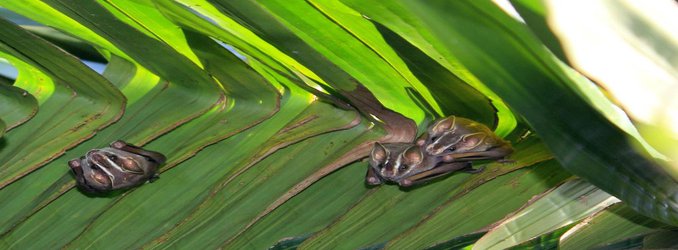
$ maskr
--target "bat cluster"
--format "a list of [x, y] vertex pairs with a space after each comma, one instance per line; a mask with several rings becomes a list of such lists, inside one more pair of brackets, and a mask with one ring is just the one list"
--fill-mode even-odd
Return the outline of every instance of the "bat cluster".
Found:
[[103, 193], [115, 190], [129, 188], [141, 185], [148, 181], [152, 181], [158, 178], [157, 171], [158, 166], [162, 165], [166, 159], [164, 155], [158, 152], [146, 150], [119, 140], [110, 143], [110, 147], [98, 149], [93, 149], [87, 152], [85, 156], [69, 161], [68, 164], [76, 178], [77, 185], [83, 191], [89, 193]]
[[393, 143], [387, 144], [375, 143], [370, 155], [368, 171], [366, 177], [366, 184], [371, 185], [380, 185], [386, 181], [396, 183], [403, 188], [426, 182], [432, 179], [458, 171], [473, 173], [481, 171], [483, 169], [473, 169], [471, 164], [472, 160], [486, 160], [501, 159], [513, 152], [511, 144], [497, 136], [487, 126], [465, 118], [451, 116], [436, 121], [428, 127], [427, 132], [413, 143]]
[[[386, 144], [376, 143], [371, 151], [366, 179], [368, 185], [379, 185], [385, 182], [394, 182], [403, 188], [426, 182], [432, 179], [458, 171], [473, 173], [483, 170], [472, 169], [471, 161], [482, 160], [502, 159], [514, 151], [510, 143], [500, 138], [484, 125], [465, 118], [452, 116], [435, 121], [419, 139], [412, 143], [394, 143]], [[162, 153], [143, 149], [119, 140], [111, 143], [109, 147], [89, 150], [85, 156], [71, 160], [68, 164], [75, 176], [79, 188], [88, 193], [101, 193], [138, 186], [148, 181], [158, 179], [157, 168], [165, 162], [166, 158]]]

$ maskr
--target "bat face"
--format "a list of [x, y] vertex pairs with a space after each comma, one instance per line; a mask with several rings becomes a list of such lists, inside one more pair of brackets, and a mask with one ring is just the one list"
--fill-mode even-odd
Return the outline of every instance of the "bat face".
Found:
[[370, 156], [370, 165], [366, 177], [366, 183], [369, 185], [379, 185], [386, 181], [396, 183], [401, 187], [408, 187], [428, 182], [435, 179], [460, 171], [472, 173], [480, 172], [471, 168], [471, 163], [467, 161], [457, 162], [444, 162], [442, 157], [429, 155], [424, 152], [422, 147], [416, 144], [400, 143], [385, 144], [375, 143]]
[[157, 168], [165, 162], [165, 156], [157, 152], [146, 150], [119, 140], [111, 143], [109, 147], [98, 149], [93, 149], [88, 152], [83, 157], [69, 161], [69, 165], [76, 178], [77, 183], [81, 190], [90, 193], [101, 193], [138, 186], [148, 181], [152, 181], [157, 178]]
[[499, 137], [485, 125], [465, 118], [451, 116], [437, 121], [428, 127], [427, 132], [413, 143], [391, 143], [383, 144], [376, 142], [370, 154], [369, 165], [365, 180], [368, 185], [379, 185], [385, 182], [393, 182], [402, 187], [407, 187], [427, 182], [434, 179], [457, 172], [478, 173], [483, 169], [472, 169], [471, 161], [478, 160], [494, 160], [503, 159], [513, 152], [511, 144]]
[[499, 137], [486, 126], [480, 123], [464, 118], [452, 116], [436, 121], [428, 130], [426, 134], [415, 143], [422, 146], [427, 154], [443, 157], [443, 161], [447, 162], [460, 161], [502, 159], [514, 151], [509, 142], [505, 141]]
[[414, 181], [410, 177], [419, 175], [436, 167], [440, 161], [439, 157], [435, 157], [426, 155], [421, 147], [415, 144], [400, 143], [386, 144], [376, 143], [370, 155], [370, 167], [366, 181], [369, 185], [376, 185], [380, 184], [384, 181], [393, 182], [401, 186], [408, 186]]

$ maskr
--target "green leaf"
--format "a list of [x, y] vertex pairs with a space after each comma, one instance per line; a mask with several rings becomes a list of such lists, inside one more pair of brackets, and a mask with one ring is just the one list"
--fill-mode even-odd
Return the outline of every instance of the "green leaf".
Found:
[[571, 227], [567, 226], [562, 228], [557, 229], [548, 233], [543, 234], [538, 237], [534, 238], [531, 240], [521, 244], [514, 246], [508, 249], [516, 250], [521, 249], [556, 249], [560, 246], [558, 245], [560, 237]]
[[[184, 160], [206, 145], [221, 139], [250, 126], [252, 122], [262, 117], [252, 114], [252, 109], [241, 110], [240, 102], [246, 108], [248, 103], [256, 103], [259, 111], [263, 117], [269, 115], [277, 108], [277, 95], [273, 89], [267, 86], [261, 77], [255, 74], [240, 61], [231, 54], [221, 52], [221, 56], [218, 61], [212, 64], [229, 63], [234, 65], [229, 68], [229, 74], [224, 75], [224, 71], [217, 71], [213, 73], [225, 82], [226, 86], [232, 87], [234, 95], [230, 103], [225, 103], [203, 116], [173, 132], [148, 147], [163, 152], [172, 153], [168, 159], [168, 167]], [[3, 213], [7, 215], [16, 214], [14, 220], [23, 220], [24, 216], [39, 209], [53, 199], [69, 189], [61, 188], [52, 188], [44, 190], [48, 187], [72, 186], [72, 182], [63, 182], [71, 179], [69, 174], [58, 180], [53, 178], [54, 185], [50, 181], [40, 185], [31, 184], [34, 178], [44, 180], [50, 176], [58, 177], [62, 176], [63, 170], [59, 171], [60, 166], [54, 166], [42, 172], [32, 175], [27, 179], [10, 186], [10, 190], [25, 190], [22, 194], [22, 203], [15, 204]], [[128, 109], [125, 117], [113, 126], [118, 129], [103, 132], [138, 131], [134, 113], [136, 107], [140, 113], [148, 106], [158, 102], [163, 96], [153, 92], [165, 91], [168, 87], [160, 85], [134, 105]], [[102, 135], [74, 150], [74, 156], [82, 155], [88, 150], [116, 139], [114, 133], [107, 136]], [[130, 64], [120, 60], [113, 60], [107, 70], [116, 71], [120, 74], [134, 69]], [[146, 80], [135, 76], [120, 80], [132, 82], [127, 83], [126, 88]], [[208, 51], [213, 50], [216, 43], [211, 47], [198, 37], [196, 41], [203, 41], [201, 47]], [[230, 122], [224, 121], [225, 117], [237, 118], [240, 112], [247, 117]], [[246, 89], [258, 86], [259, 92], [253, 93]], [[72, 190], [68, 193], [80, 194], [76, 190]], [[214, 57], [220, 54], [216, 53], [208, 55]], [[232, 106], [237, 100], [238, 108]], [[56, 161], [54, 165], [64, 164]], [[161, 111], [155, 115], [164, 115]], [[6, 192], [1, 194], [11, 194], [11, 192]], [[19, 206], [25, 202], [25, 206]], [[267, 88], [269, 92], [263, 91]]]
[[71, 54], [85, 61], [89, 61], [102, 63], [106, 63], [106, 58], [103, 57], [97, 49], [84, 41], [69, 35], [50, 27], [39, 25], [22, 25], [21, 27], [59, 47]]
[[[441, 109], [429, 90], [424, 86], [409, 68], [404, 58], [399, 57], [395, 47], [391, 46], [385, 36], [382, 36], [378, 26], [376, 26], [367, 19], [363, 18], [359, 13], [338, 1], [316, 0], [310, 2], [315, 8], [327, 16], [333, 21], [340, 25], [356, 38], [364, 43], [386, 61], [385, 65], [387, 64], [394, 68], [423, 98], [434, 110], [430, 110], [439, 116], [444, 116]], [[320, 36], [319, 39], [324, 39]]]
[[[39, 71], [38, 77], [44, 77], [31, 87], [25, 89], [42, 100], [40, 112], [23, 126], [14, 129], [4, 137], [4, 143], [0, 152], [0, 187], [4, 187], [13, 181], [29, 173], [50, 160], [62, 154], [67, 149], [92, 136], [99, 129], [108, 125], [119, 118], [124, 106], [124, 96], [102, 77], [71, 56], [39, 38], [2, 19], [0, 23], [0, 57], [6, 58], [19, 69], [20, 74]], [[23, 63], [14, 63], [20, 59]], [[33, 148], [30, 150], [21, 150], [24, 148]]]
[[[659, 159], [666, 160], [667, 158], [650, 145], [642, 136], [625, 112], [620, 112], [620, 107], [611, 100], [606, 97], [611, 86], [606, 87], [605, 85], [599, 86], [593, 83], [568, 67], [562, 67], [571, 77], [576, 90], [588, 102], [606, 117], [610, 121], [637, 140], [645, 150], [654, 157]], [[556, 35], [552, 32], [565, 32], [565, 31], [557, 31], [560, 29], [556, 23], [552, 25], [554, 31], [548, 28], [546, 24], [546, 12], [552, 13], [549, 16], [559, 17], [564, 14], [557, 14], [560, 12], [570, 13], [567, 11], [563, 11], [558, 8], [549, 11], [543, 2], [535, 1], [519, 1], [512, 1], [517, 8], [526, 18], [529, 26], [550, 49], [563, 60], [566, 60], [560, 41], [556, 39]], [[600, 48], [593, 49], [584, 47], [582, 50], [591, 51], [600, 51], [611, 46], [607, 45], [617, 43], [623, 39], [613, 38], [600, 38], [609, 40]], [[611, 30], [616, 24], [618, 19], [614, 18], [607, 21], [607, 25]], [[592, 46], [602, 40], [594, 39], [593, 40], [583, 41], [588, 46]], [[576, 38], [576, 34], [569, 35], [565, 34], [558, 34], [565, 43], [569, 36]], [[607, 15], [604, 12], [595, 14], [587, 18], [595, 19]], [[611, 31], [593, 30], [585, 33], [587, 34], [602, 33]], [[583, 32], [593, 26], [591, 25], [584, 25], [578, 29]], [[582, 70], [580, 66], [571, 62], [570, 65], [577, 67], [582, 73], [586, 74], [586, 69]], [[573, 13], [569, 15], [575, 15], [579, 17], [571, 20], [582, 20], [581, 13]], [[611, 12], [619, 6], [609, 6], [608, 8]], [[585, 7], [587, 13], [591, 12], [595, 8]], [[604, 23], [598, 20], [593, 20], [588, 23], [602, 23]], [[665, 168], [670, 173], [674, 172], [672, 168]], [[609, 54], [625, 54], [622, 52], [616, 53], [611, 51]], [[571, 55], [573, 53], [570, 48], [567, 48]], [[597, 82], [601, 82], [596, 76], [591, 79], [598, 79]], [[654, 80], [648, 79], [647, 82], [654, 82]], [[565, 6], [561, 9], [571, 9]], [[637, 38], [637, 40], [643, 40], [646, 38]], [[656, 68], [662, 68], [658, 64]], [[667, 130], [665, 134], [671, 134]], [[583, 53], [592, 54], [588, 52], [581, 52]], [[632, 78], [630, 77], [619, 77], [622, 78]], [[629, 45], [633, 46], [629, 40]], [[641, 41], [636, 41], [632, 43], [637, 43]], [[605, 91], [600, 88], [605, 87]], [[625, 84], [631, 86], [634, 84]], [[615, 72], [622, 72], [618, 70]]]
[[650, 248], [660, 249], [661, 248], [665, 248], [669, 249], [678, 247], [678, 242], [676, 239], [678, 235], [674, 230], [665, 230], [667, 231], [662, 231], [648, 235], [644, 238], [643, 247]]
[[[508, 203], [503, 206], [490, 206], [485, 202], [496, 202], [499, 196], [478, 200], [478, 196], [486, 196], [490, 189], [506, 188], [513, 189], [507, 182], [524, 175], [522, 170], [505, 178], [501, 176], [510, 172], [548, 159], [550, 157], [534, 140], [520, 145], [517, 150], [523, 155], [516, 155], [517, 162], [507, 165], [495, 163], [477, 167], [485, 167], [486, 171], [475, 175], [460, 173], [424, 186], [408, 190], [401, 190], [394, 186], [381, 186], [366, 194], [359, 203], [329, 226], [303, 243], [301, 247], [316, 248], [338, 247], [355, 248], [363, 247], [395, 239], [387, 245], [408, 248], [420, 248], [432, 245], [436, 242], [449, 240], [450, 228], [458, 225], [477, 210], [471, 209], [463, 209], [458, 206], [509, 210], [503, 213], [495, 212], [496, 218], [487, 215], [486, 220], [479, 220], [474, 223], [466, 223], [462, 232], [454, 232], [454, 236], [467, 234], [484, 227], [520, 206], [533, 195], [543, 191], [544, 187], [539, 185], [525, 185], [535, 190], [523, 191], [508, 196], [501, 191], [501, 197], [511, 197], [515, 203]], [[553, 165], [545, 171], [553, 171], [553, 178], [546, 181], [561, 181], [566, 174]], [[539, 182], [544, 181], [536, 175], [532, 181]]]
[[[418, 249], [468, 248], [507, 238], [505, 247], [521, 248], [577, 247], [672, 247], [672, 227], [641, 216], [675, 219], [675, 183], [636, 142], [643, 142], [634, 124], [604, 91], [545, 49], [552, 41], [536, 39], [534, 20], [547, 17], [552, 12], [536, 11], [526, 25], [510, 17], [489, 1], [403, 1], [377, 2], [311, 0], [307, 1], [104, 0], [81, 2], [59, 0], [5, 0], [0, 5], [38, 22], [22, 28], [0, 20], [0, 57], [19, 71], [16, 81], [0, 76], [0, 105], [0, 113], [23, 110], [14, 120], [25, 120], [34, 109], [35, 117], [6, 133], [0, 141], [0, 158], [13, 166], [0, 165], [0, 176], [19, 170], [0, 187], [0, 221], [1, 248], [227, 248], [267, 248]], [[473, 161], [474, 168], [486, 168], [478, 174], [457, 173], [414, 188], [400, 188], [395, 185], [365, 186], [366, 157], [375, 141], [410, 143], [439, 116], [465, 116], [494, 128], [496, 133], [511, 142], [516, 152], [500, 162]], [[119, 139], [165, 154], [168, 162], [159, 168], [160, 180], [134, 188], [92, 197], [78, 190], [65, 162]], [[565, 196], [552, 190], [572, 177], [562, 166], [625, 200], [624, 210], [615, 206], [591, 215], [598, 203], [586, 203], [599, 196]], [[102, 78], [62, 50], [106, 63]], [[22, 104], [14, 85], [36, 98], [33, 105]], [[79, 123], [84, 126], [76, 138], [63, 135]], [[0, 10], [0, 16], [23, 20], [10, 12]], [[87, 120], [88, 115], [101, 113], [99, 119]], [[49, 44], [26, 30], [56, 43]], [[595, 190], [590, 184], [578, 190]]]
[[563, 184], [557, 188], [532, 200], [524, 207], [511, 216], [502, 220], [500, 224], [491, 228], [474, 246], [481, 249], [505, 249], [528, 241], [539, 236], [569, 225], [569, 224], [582, 219], [588, 215], [601, 210], [619, 201], [615, 198], [584, 181], [577, 179]]
[[[281, 245], [275, 240], [308, 233], [313, 233], [321, 229], [353, 206], [364, 194], [371, 191], [363, 186], [364, 179], [354, 177], [365, 175], [365, 162], [358, 162], [342, 168], [328, 178], [324, 178], [287, 202], [233, 239], [225, 244], [224, 248], [253, 248], [262, 249], [274, 245]], [[296, 244], [299, 244], [313, 234], [309, 234]], [[255, 241], [247, 240], [253, 238], [259, 239]]]
[[621, 241], [607, 244], [603, 245], [596, 246], [595, 249], [639, 249], [672, 249], [678, 247], [678, 242], [676, 242], [676, 237], [678, 234], [674, 231], [661, 231], [659, 232], [642, 236], [628, 238]]
[[465, 66], [525, 118], [554, 153], [556, 158], [565, 168], [625, 202], [638, 211], [665, 222], [678, 225], [678, 186], [676, 180], [669, 175], [645, 152], [634, 146], [633, 140], [582, 99], [573, 89], [575, 85], [568, 75], [561, 68], [555, 59], [532, 35], [523, 25], [509, 17], [490, 2], [453, 2], [433, 1], [421, 2], [405, 1], [405, 5], [430, 28], [437, 39]]
[[390, 247], [400, 246], [408, 248], [422, 248], [447, 241], [454, 237], [483, 231], [494, 222], [501, 219], [511, 212], [517, 209], [535, 195], [545, 191], [549, 187], [570, 176], [565, 172], [553, 161], [547, 161], [526, 169], [522, 169], [497, 178], [493, 181], [489, 182], [474, 189], [464, 196], [460, 196], [455, 199], [449, 199], [441, 206], [437, 208], [422, 221], [388, 243]]
[[8, 124], [4, 130], [9, 130], [27, 121], [37, 113], [38, 103], [36, 99], [26, 91], [13, 86], [0, 84], [0, 118]]
[[[139, 132], [146, 132], [126, 136], [118, 134], [119, 138], [125, 137], [130, 143], [144, 144], [157, 136], [205, 112], [223, 97], [217, 84], [192, 62], [166, 45], [144, 35], [138, 31], [118, 20], [109, 12], [97, 3], [92, 2], [85, 5], [80, 5], [70, 8], [68, 3], [54, 1], [48, 6], [39, 5], [38, 7], [45, 12], [54, 11], [51, 7], [64, 11], [69, 16], [56, 19], [52, 18], [49, 23], [67, 32], [80, 32], [82, 25], [68, 25], [75, 20], [89, 28], [87, 38], [97, 38], [90, 31], [100, 33], [102, 38], [109, 38], [114, 45], [110, 44], [106, 45], [106, 49], [116, 52], [117, 56], [132, 57], [138, 63], [160, 77], [160, 79], [145, 72], [145, 69], [139, 69], [137, 74], [139, 78], [132, 78], [145, 86], [141, 87], [147, 91], [155, 89], [157, 95], [171, 97], [175, 100], [166, 104], [157, 104], [127, 113], [140, 113], [133, 118], [138, 126], [150, 128]], [[25, 11], [28, 6], [11, 2], [9, 8]], [[105, 26], [90, 19], [94, 17], [99, 21], [108, 20]], [[75, 10], [84, 12], [88, 10], [89, 14], [79, 15], [73, 12]], [[133, 91], [139, 91], [136, 84], [129, 84], [124, 87], [137, 88]], [[33, 11], [30, 16], [43, 17]], [[165, 62], [168, 57], [175, 59]], [[135, 101], [139, 96], [134, 96]]]
[[428, 250], [433, 250], [456, 249], [463, 249], [469, 247], [485, 234], [485, 232], [478, 232], [480, 233], [475, 233], [458, 237], [448, 241], [426, 248]]
[[5, 122], [1, 119], [0, 120], [0, 136], [1, 138], [3, 134], [4, 135], [6, 128]]
[[[341, 90], [350, 91], [356, 88], [356, 81], [373, 91], [383, 105], [416, 121], [423, 121], [423, 112], [413, 104], [404, 88], [410, 86], [402, 76], [388, 64], [376, 53], [360, 41], [355, 40], [353, 36], [306, 2], [289, 2], [285, 3], [265, 2], [256, 4], [252, 3], [225, 1], [216, 1], [217, 7], [235, 14], [249, 25], [258, 27], [257, 31], [288, 54], [311, 69], [330, 85]], [[383, 84], [383, 79], [389, 79], [389, 84]], [[237, 8], [238, 12], [233, 12]]]
[[302, 242], [308, 238], [308, 236], [302, 236], [298, 237], [291, 237], [282, 239], [277, 242], [272, 246], [267, 249], [274, 250], [296, 249], [297, 249], [298, 245]]
[[668, 228], [668, 226], [653, 220], [634, 211], [624, 204], [616, 204], [608, 208], [590, 216], [565, 233], [565, 234], [560, 240], [560, 247], [563, 249], [574, 249], [591, 248], [604, 245], [610, 242], [617, 242], [626, 239], [644, 235], [655, 232]]
[[426, 27], [422, 19], [416, 17], [412, 11], [403, 3], [397, 2], [381, 2], [369, 4], [364, 4], [360, 1], [348, 0], [341, 1], [360, 12], [365, 17], [379, 23], [397, 34], [454, 74], [457, 78], [471, 86], [482, 93], [490, 99], [497, 110], [498, 119], [496, 132], [501, 136], [506, 136], [516, 127], [517, 123], [516, 119], [502, 99], [498, 96], [474, 75], [470, 72], [466, 66], [460, 63], [455, 54], [451, 54], [444, 44], [435, 38], [430, 28]]
[[200, 65], [199, 60], [193, 52], [191, 48], [188, 44], [181, 29], [179, 29], [155, 7], [152, 0], [140, 0], [138, 1], [100, 1], [101, 6], [105, 8], [118, 19], [146, 34], [146, 36], [157, 39], [170, 46], [175, 51], [182, 54], [196, 64]]
[[92, 30], [68, 16], [51, 7], [42, 1], [7, 0], [0, 3], [1, 6], [39, 23], [55, 28], [82, 40], [89, 42], [98, 48], [102, 48], [108, 50], [103, 53], [113, 53], [123, 57], [128, 58], [122, 51], [105, 38], [97, 34]]
[[[318, 103], [300, 110], [295, 108], [292, 103], [287, 103], [276, 116], [281, 116], [277, 119], [291, 119], [286, 128], [274, 129], [267, 126], [275, 126], [275, 119], [262, 124], [264, 130], [256, 134], [261, 145], [254, 144], [251, 140], [243, 143], [254, 146], [244, 158], [232, 160], [231, 176], [226, 175], [211, 185], [208, 197], [197, 204], [192, 205], [193, 209], [186, 209], [191, 212], [187, 219], [175, 224], [155, 240], [145, 246], [174, 246], [179, 247], [188, 245], [209, 247], [217, 246], [224, 243], [246, 225], [279, 196], [295, 184], [318, 169], [324, 163], [339, 155], [346, 150], [341, 142], [364, 132], [365, 126], [360, 126], [345, 132], [322, 135], [318, 138], [314, 137], [284, 149], [285, 153], [279, 153], [266, 157], [274, 149], [310, 136], [307, 131], [309, 125], [331, 117], [320, 116], [329, 113], [324, 104]], [[338, 123], [332, 125], [343, 127], [355, 117], [347, 113], [340, 121], [336, 115], [330, 118]], [[300, 122], [305, 122], [310, 118], [314, 119], [311, 124], [296, 128]], [[312, 157], [319, 153], [312, 148], [324, 149], [320, 152], [324, 157]], [[294, 113], [296, 117], [284, 117]], [[264, 158], [262, 162], [256, 163], [260, 158]], [[337, 127], [324, 129], [335, 130]], [[292, 168], [295, 171], [285, 171]], [[276, 130], [277, 134], [271, 135]], [[264, 178], [258, 178], [263, 174]]]
[[301, 64], [282, 52], [277, 48], [257, 35], [253, 31], [238, 23], [233, 18], [222, 13], [209, 2], [202, 0], [186, 0], [174, 2], [156, 0], [154, 2], [159, 9], [174, 22], [185, 28], [189, 28], [236, 47], [238, 51], [249, 57], [253, 57], [282, 74], [286, 74], [293, 77], [295, 75], [288, 71], [296, 71], [305, 75], [315, 81], [322, 81], [311, 71]]
[[[678, 38], [675, 27], [669, 24], [676, 21], [672, 14], [676, 9], [675, 4], [670, 2], [656, 2], [646, 5], [639, 5], [630, 1], [615, 1], [583, 6], [572, 3], [567, 4], [551, 3], [534, 4], [533, 9], [542, 9], [549, 12], [552, 20], [549, 27], [544, 27], [545, 31], [552, 33], [559, 38], [552, 46], [561, 46], [566, 52], [571, 65], [592, 79], [596, 79], [597, 83], [606, 90], [629, 115], [645, 138], [640, 138], [640, 134], [634, 129], [632, 134], [639, 139], [645, 149], [654, 147], [672, 160], [663, 168], [678, 179], [678, 169], [675, 163], [678, 158], [678, 127], [674, 124], [678, 116], [675, 112], [678, 108], [673, 98], [665, 94], [678, 86], [677, 68], [673, 62], [678, 50]], [[605, 67], [600, 67], [603, 56], [615, 54], [616, 60], [605, 62]], [[572, 16], [577, 16], [576, 21], [570, 21]]]

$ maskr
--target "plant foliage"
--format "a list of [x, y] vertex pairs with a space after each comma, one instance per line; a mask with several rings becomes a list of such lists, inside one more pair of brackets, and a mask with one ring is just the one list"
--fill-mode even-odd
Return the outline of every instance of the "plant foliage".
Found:
[[[409, 0], [369, 2], [350, 0], [237, 1], [227, 0], [4, 0], [0, 29], [0, 63], [17, 70], [17, 77], [3, 72], [0, 82], [0, 201], [0, 247], [4, 248], [135, 248], [322, 249], [393, 248], [397, 249], [510, 248], [672, 247], [677, 243], [671, 238], [678, 223], [678, 182], [670, 142], [678, 137], [670, 134], [665, 141], [638, 131], [635, 113], [628, 117], [619, 107], [630, 110], [589, 79], [597, 75], [569, 55], [575, 50], [564, 45], [572, 35], [547, 20], [558, 13], [548, 7], [550, 1], [516, 0], [503, 6], [491, 1], [423, 1]], [[485, 123], [515, 146], [509, 162], [475, 162], [485, 170], [478, 174], [458, 173], [415, 188], [403, 189], [391, 184], [370, 188], [363, 183], [368, 164], [364, 161], [374, 142], [412, 142], [433, 119], [452, 114]], [[168, 155], [159, 181], [93, 198], [78, 190], [66, 162], [118, 139]], [[665, 48], [678, 48], [668, 33], [634, 33], [634, 42], [662, 43]], [[645, 10], [627, 5], [626, 18], [644, 20]], [[666, 69], [661, 58], [652, 57], [650, 66]], [[101, 74], [87, 66], [97, 63], [106, 66]], [[662, 123], [656, 126], [669, 134], [671, 128]], [[604, 86], [616, 86], [614, 81], [604, 81]], [[619, 26], [632, 29], [633, 21]], [[518, 13], [507, 11], [512, 3]]]

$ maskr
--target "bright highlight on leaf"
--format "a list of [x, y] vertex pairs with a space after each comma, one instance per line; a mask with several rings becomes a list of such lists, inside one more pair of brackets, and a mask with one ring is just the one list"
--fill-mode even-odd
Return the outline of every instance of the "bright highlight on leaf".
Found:
[[618, 199], [581, 180], [573, 180], [566, 183], [540, 197], [536, 200], [528, 203], [529, 205], [523, 208], [515, 214], [503, 220], [499, 225], [492, 228], [474, 245], [474, 249], [502, 249], [525, 242], [540, 235], [547, 233], [566, 226], [579, 220], [590, 214], [595, 213], [619, 201]]
[[573, 2], [546, 1], [547, 10], [551, 15], [548, 21], [554, 32], [561, 40], [562, 45], [574, 67], [596, 81], [614, 97], [624, 109], [639, 124], [640, 131], [652, 145], [671, 158], [673, 162], [672, 174], [678, 177], [678, 146], [678, 108], [678, 101], [673, 93], [678, 92], [678, 67], [675, 55], [678, 54], [678, 28], [668, 24], [678, 22], [678, 5], [673, 1], [666, 0], [643, 4], [632, 1], [619, 1], [599, 2], [583, 5]]

